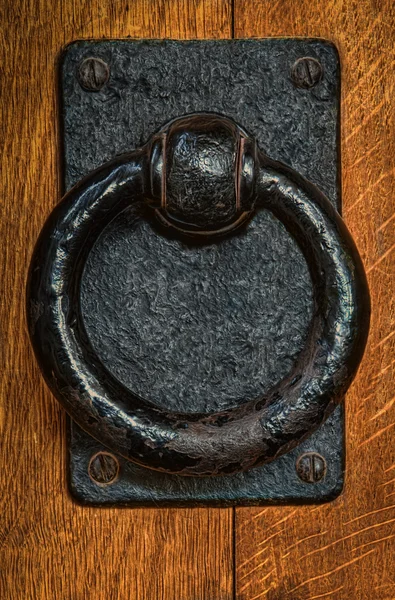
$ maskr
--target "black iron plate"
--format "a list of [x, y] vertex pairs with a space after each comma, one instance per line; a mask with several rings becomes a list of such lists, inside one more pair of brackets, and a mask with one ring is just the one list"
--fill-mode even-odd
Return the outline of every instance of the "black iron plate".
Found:
[[[263, 210], [241, 235], [201, 248], [187, 247], [183, 241], [164, 239], [143, 222], [137, 227], [129, 221], [127, 212], [113, 221], [98, 240], [87, 263], [81, 289], [81, 308], [88, 333], [102, 363], [130, 389], [175, 411], [219, 410], [262, 394], [288, 373], [304, 342], [312, 309], [310, 276], [300, 251], [278, 221]], [[101, 163], [141, 145], [168, 120], [189, 112], [214, 111], [233, 118], [256, 137], [261, 148], [274, 158], [285, 162], [319, 186], [340, 211], [338, 128], [340, 82], [338, 54], [332, 44], [321, 40], [269, 39], [263, 40], [193, 41], [120, 41], [76, 42], [65, 49], [61, 69], [64, 178], [66, 190]], [[271, 463], [242, 474], [213, 478], [187, 478], [150, 471], [119, 458], [120, 472], [116, 482], [100, 487], [87, 475], [91, 457], [106, 448], [70, 422], [70, 489], [75, 498], [86, 504], [152, 505], [243, 504], [328, 501], [340, 494], [343, 484], [344, 454], [343, 406], [339, 407], [321, 428], [295, 450]], [[78, 66], [86, 57], [99, 57], [110, 66], [110, 81], [98, 92], [85, 91], [78, 82]], [[324, 69], [321, 81], [312, 89], [295, 88], [290, 75], [295, 60], [307, 56], [318, 59]], [[313, 485], [301, 481], [295, 471], [296, 458], [306, 451], [319, 452], [327, 462], [326, 476]]]

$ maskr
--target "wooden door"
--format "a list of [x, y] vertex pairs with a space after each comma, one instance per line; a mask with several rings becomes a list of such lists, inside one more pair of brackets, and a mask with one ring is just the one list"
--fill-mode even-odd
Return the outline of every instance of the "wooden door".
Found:
[[[70, 0], [3, 0], [1, 11], [1, 118], [2, 248], [1, 344], [0, 463], [1, 467], [0, 592], [1, 600], [115, 600], [119, 599], [148, 600], [311, 600], [321, 598], [336, 600], [389, 600], [395, 598], [395, 401], [394, 394], [395, 354], [395, 260], [394, 179], [395, 175], [394, 86], [395, 5], [389, 0], [149, 0], [94, 1]], [[371, 333], [363, 364], [347, 398], [347, 468], [345, 492], [334, 502], [326, 505], [254, 508], [140, 509], [84, 508], [75, 504], [67, 494], [65, 415], [42, 381], [28, 341], [24, 313], [24, 288], [29, 260], [37, 234], [60, 193], [58, 103], [56, 88], [57, 62], [61, 49], [73, 39], [128, 37], [145, 38], [236, 38], [282, 36], [310, 36], [331, 39], [339, 49], [342, 66], [342, 176], [344, 216], [362, 254], [370, 284], [373, 307]]]

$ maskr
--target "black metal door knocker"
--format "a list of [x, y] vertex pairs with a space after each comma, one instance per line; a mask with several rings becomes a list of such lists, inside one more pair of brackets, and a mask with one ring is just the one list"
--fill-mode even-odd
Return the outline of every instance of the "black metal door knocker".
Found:
[[[258, 149], [254, 139], [231, 119], [215, 114], [195, 113], [172, 120], [139, 150], [121, 156], [96, 170], [74, 187], [53, 211], [41, 233], [32, 258], [27, 293], [30, 335], [37, 358], [48, 385], [73, 418], [84, 430], [127, 459], [153, 469], [190, 476], [220, 475], [243, 471], [272, 460], [291, 449], [318, 427], [343, 397], [354, 377], [363, 354], [368, 332], [370, 308], [366, 278], [358, 252], [342, 219], [328, 200], [316, 187], [293, 170], [272, 160]], [[264, 207], [276, 215], [299, 244], [307, 261], [314, 286], [314, 310], [307, 341], [290, 374], [265, 396], [248, 400], [233, 408], [216, 413], [180, 413], [170, 412], [132, 393], [109, 372], [95, 353], [85, 329], [79, 309], [79, 292], [82, 270], [92, 246], [106, 225], [128, 207], [133, 207], [136, 219], [147, 218], [157, 222], [159, 227], [194, 243], [233, 234]]]

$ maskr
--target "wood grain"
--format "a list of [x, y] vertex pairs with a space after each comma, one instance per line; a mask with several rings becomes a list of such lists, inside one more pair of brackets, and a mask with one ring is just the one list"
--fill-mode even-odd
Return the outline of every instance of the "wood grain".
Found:
[[342, 64], [342, 176], [344, 215], [365, 261], [372, 297], [373, 311], [369, 344], [360, 372], [347, 397], [347, 468], [345, 493], [335, 502], [324, 506], [306, 507], [273, 507], [262, 509], [236, 509], [237, 600], [311, 600], [321, 598], [328, 600], [388, 600], [395, 598], [395, 325], [395, 135], [393, 101], [395, 92], [394, 57], [395, 6], [391, 1], [355, 0], [276, 0], [235, 0], [235, 37], [302, 36], [323, 37], [334, 41], [339, 50]]
[[[43, 384], [26, 338], [23, 300], [26, 271], [35, 238], [59, 195], [56, 77], [55, 62], [63, 46], [74, 39], [109, 37], [231, 37], [231, 3], [224, 0], [136, 2], [38, 0], [13, 2], [6, 0], [0, 8], [3, 37], [0, 49], [2, 175], [1, 266], [2, 300], [0, 304], [1, 341], [0, 460], [2, 493], [0, 499], [0, 596], [2, 600], [71, 600], [98, 599], [229, 600], [232, 596], [232, 512], [228, 509], [129, 510], [80, 508], [66, 495], [64, 415]], [[372, 294], [373, 312], [370, 342], [359, 375], [347, 398], [347, 483], [344, 495], [332, 504], [314, 507], [276, 507], [237, 510], [237, 599], [308, 600], [319, 598], [338, 600], [389, 600], [395, 598], [394, 558], [395, 552], [395, 358], [394, 205], [395, 147], [393, 103], [394, 93], [394, 10], [389, 0], [298, 0], [235, 0], [234, 22], [236, 37], [291, 35], [331, 38], [339, 48], [343, 67], [342, 114], [343, 193], [345, 217], [365, 260]]]
[[56, 84], [56, 61], [63, 46], [74, 39], [110, 37], [229, 37], [231, 33], [231, 12], [228, 0], [178, 1], [135, 0], [129, 3], [106, 0], [38, 0], [13, 2], [6, 0], [1, 5], [1, 30], [6, 34], [1, 43], [0, 82], [2, 90], [0, 136], [2, 146], [1, 177], [1, 278], [2, 290], [0, 310], [1, 335], [0, 468], [1, 476], [0, 519], [0, 599], [5, 600], [115, 600], [119, 599], [148, 600], [229, 600], [232, 596], [232, 511], [228, 509], [132, 510], [81, 508], [67, 496], [65, 476], [66, 472], [65, 421], [63, 412], [45, 387], [30, 349], [25, 327], [24, 290], [27, 269], [34, 242], [46, 217], [59, 198], [58, 122]]

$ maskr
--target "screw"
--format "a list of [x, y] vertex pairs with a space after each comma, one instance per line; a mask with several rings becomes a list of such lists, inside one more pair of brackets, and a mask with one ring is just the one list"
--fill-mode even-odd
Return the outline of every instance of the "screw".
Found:
[[93, 57], [88, 57], [80, 63], [78, 71], [78, 79], [81, 86], [88, 91], [99, 91], [107, 82], [109, 78], [110, 72], [109, 66], [102, 59]]
[[300, 88], [309, 89], [318, 84], [321, 79], [323, 70], [319, 61], [310, 57], [304, 57], [297, 60], [292, 67], [291, 72], [291, 78], [295, 86]]
[[307, 483], [316, 483], [324, 477], [326, 473], [327, 467], [325, 459], [319, 454], [315, 452], [306, 452], [299, 457], [296, 462], [296, 472], [301, 480]]
[[91, 458], [88, 469], [89, 475], [93, 481], [99, 485], [108, 485], [113, 483], [117, 479], [119, 472], [119, 462], [115, 456], [107, 452], [98, 452]]

